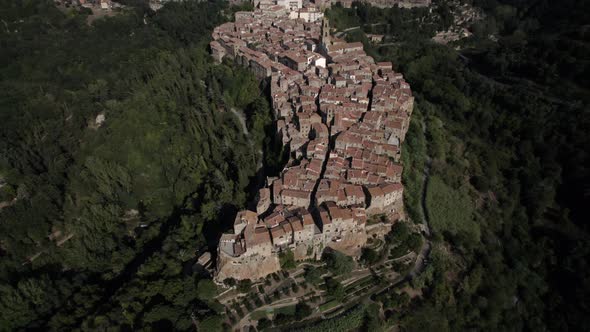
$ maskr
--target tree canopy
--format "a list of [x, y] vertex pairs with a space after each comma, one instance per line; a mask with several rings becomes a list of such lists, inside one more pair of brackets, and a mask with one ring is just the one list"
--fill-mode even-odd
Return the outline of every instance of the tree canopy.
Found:
[[[213, 65], [206, 48], [212, 28], [231, 18], [232, 9], [220, 2], [171, 2], [155, 13], [144, 7], [128, 7], [116, 15], [88, 23], [86, 11], [74, 8], [58, 9], [52, 1], [1, 1], [0, 54], [0, 201], [11, 203], [0, 211], [0, 326], [9, 329], [69, 330], [74, 328], [189, 329], [194, 311], [198, 320], [218, 314], [211, 299], [216, 289], [199, 274], [190, 273], [195, 250], [213, 246], [224, 226], [225, 212], [244, 207], [250, 194], [248, 188], [262, 158], [264, 139], [271, 117], [267, 101], [261, 96], [257, 79], [244, 69], [229, 64]], [[249, 119], [247, 135], [230, 108], [245, 112]], [[203, 324], [222, 326], [210, 319]]]
[[323, 252], [322, 258], [328, 268], [334, 275], [342, 275], [347, 273], [351, 271], [354, 267], [354, 262], [351, 257], [337, 251], [333, 250], [327, 250]]
[[[349, 39], [364, 42], [365, 50], [379, 61], [391, 61], [411, 85], [416, 105], [402, 153], [404, 164], [404, 198], [409, 216], [416, 222], [429, 221], [433, 232], [429, 262], [422, 273], [412, 280], [412, 285], [421, 288], [426, 297], [391, 316], [391, 324], [398, 323], [406, 330], [571, 330], [586, 330], [588, 279], [585, 273], [590, 242], [587, 215], [588, 195], [584, 194], [590, 182], [588, 154], [590, 124], [587, 58], [590, 54], [584, 26], [588, 20], [588, 3], [572, 0], [559, 2], [543, 1], [482, 0], [469, 3], [484, 11], [483, 19], [474, 24], [471, 37], [446, 45], [434, 44], [431, 39], [437, 31], [445, 31], [449, 22], [447, 12], [457, 5], [451, 2], [435, 2], [432, 10], [379, 9], [356, 3], [350, 8], [333, 7], [327, 14], [339, 29], [360, 25], [361, 32], [349, 35]], [[386, 45], [367, 43], [365, 33], [385, 33]], [[425, 212], [421, 210], [423, 182], [426, 186]], [[430, 172], [425, 182], [424, 168]], [[389, 241], [400, 242], [394, 235]]]

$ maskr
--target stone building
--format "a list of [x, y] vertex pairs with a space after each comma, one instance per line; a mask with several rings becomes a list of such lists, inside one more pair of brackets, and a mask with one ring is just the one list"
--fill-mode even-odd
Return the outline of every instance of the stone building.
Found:
[[403, 187], [401, 183], [402, 167], [399, 163], [400, 150], [409, 124], [414, 99], [409, 86], [401, 74], [395, 72], [391, 63], [377, 63], [365, 53], [361, 43], [349, 43], [331, 35], [328, 19], [322, 18], [315, 7], [302, 7], [300, 0], [257, 0], [255, 12], [236, 12], [236, 22], [225, 23], [214, 29], [210, 46], [212, 57], [219, 62], [228, 59], [251, 70], [258, 78], [267, 80], [277, 127], [276, 137], [290, 153], [287, 165], [276, 178], [269, 178], [266, 187], [259, 190], [255, 211], [241, 210], [235, 218], [233, 232], [222, 235], [218, 247], [216, 280], [221, 281], [229, 277], [237, 279], [257, 279], [280, 269], [279, 254], [286, 250], [292, 251], [297, 260], [321, 257], [323, 249], [329, 247], [353, 256], [358, 256], [367, 239], [366, 217], [380, 213], [403, 217]]

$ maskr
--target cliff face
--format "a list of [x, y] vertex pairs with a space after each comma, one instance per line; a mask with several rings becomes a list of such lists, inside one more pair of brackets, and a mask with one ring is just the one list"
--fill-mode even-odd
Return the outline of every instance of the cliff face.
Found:
[[254, 280], [262, 278], [269, 274], [276, 272], [280, 270], [280, 263], [277, 255], [264, 256], [260, 255], [253, 255], [233, 257], [220, 253], [218, 260], [217, 272], [215, 279], [220, 282], [228, 278], [233, 278], [238, 280], [249, 279]]

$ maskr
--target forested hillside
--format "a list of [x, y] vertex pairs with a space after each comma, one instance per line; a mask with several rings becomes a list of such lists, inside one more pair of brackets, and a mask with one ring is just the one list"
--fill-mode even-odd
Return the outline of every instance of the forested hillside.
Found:
[[[204, 331], [221, 330], [223, 307], [211, 299], [216, 290], [212, 281], [192, 270], [196, 253], [215, 242], [226, 213], [245, 206], [261, 162], [271, 171], [281, 164], [265, 131], [272, 132], [268, 102], [251, 73], [230, 64], [213, 65], [206, 49], [212, 28], [231, 18], [232, 8], [217, 2], [172, 2], [156, 13], [133, 6], [115, 16], [88, 23], [85, 11], [56, 9], [51, 0], [0, 0], [0, 330], [185, 330], [197, 322]], [[426, 270], [410, 283], [422, 295], [411, 300], [386, 293], [378, 298], [386, 318], [363, 323], [362, 329], [376, 331], [398, 325], [404, 331], [518, 330], [590, 331], [588, 316], [590, 237], [588, 233], [590, 117], [588, 78], [590, 51], [587, 1], [546, 1], [478, 0], [472, 3], [485, 11], [484, 19], [472, 27], [473, 36], [448, 46], [434, 44], [429, 38], [452, 25], [448, 2], [436, 2], [433, 9], [378, 9], [358, 4], [349, 10], [336, 6], [327, 13], [336, 28], [362, 26], [346, 38], [364, 41], [366, 51], [380, 61], [391, 61], [412, 85], [417, 102], [403, 152], [406, 209], [414, 222], [429, 221], [432, 231], [432, 250]], [[389, 37], [387, 45], [370, 44], [365, 33], [384, 33]], [[246, 112], [248, 135], [231, 108]]]
[[[453, 21], [448, 19], [450, 2], [436, 2], [432, 11], [421, 9], [380, 9], [358, 4], [351, 9], [333, 7], [328, 14], [340, 29], [361, 25], [363, 31], [348, 34], [347, 39], [363, 41], [369, 53], [381, 61], [392, 61], [411, 83], [417, 102], [403, 156], [406, 167], [404, 176], [407, 209], [414, 220], [421, 221], [420, 198], [424, 165], [430, 170], [426, 182], [425, 208], [433, 233], [433, 248], [427, 270], [411, 283], [423, 293], [423, 297], [402, 305], [388, 300], [383, 302], [389, 327], [396, 324], [409, 331], [451, 331], [474, 330], [497, 331], [588, 331], [590, 281], [588, 277], [590, 246], [588, 211], [590, 125], [588, 79], [590, 44], [588, 32], [588, 3], [581, 1], [489, 1], [473, 2], [485, 10], [485, 18], [473, 27], [474, 36], [448, 46], [435, 44], [430, 39], [438, 31], [446, 30]], [[395, 42], [384, 46], [369, 42], [364, 33], [382, 33]]]
[[[271, 123], [268, 105], [251, 73], [228, 65], [212, 65], [206, 48], [212, 28], [233, 15], [223, 3], [172, 3], [155, 14], [140, 8], [128, 9], [114, 17], [87, 24], [86, 14], [73, 9], [59, 11], [50, 0], [24, 1], [1, 0], [0, 9], [0, 173], [0, 330], [28, 328], [67, 330], [74, 328], [124, 327], [129, 328], [153, 327], [187, 329], [193, 324], [191, 318], [214, 317], [216, 307], [201, 297], [210, 284], [199, 285], [199, 276], [190, 271], [196, 251], [211, 241], [206, 235], [224, 228], [218, 223], [222, 206], [244, 207], [248, 193], [246, 189], [261, 162], [265, 127]], [[230, 108], [247, 111], [249, 131], [247, 137]]]

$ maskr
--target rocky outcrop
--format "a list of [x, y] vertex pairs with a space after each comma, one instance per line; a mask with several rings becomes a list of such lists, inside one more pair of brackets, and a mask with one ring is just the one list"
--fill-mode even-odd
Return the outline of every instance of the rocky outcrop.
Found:
[[335, 250], [350, 256], [357, 257], [361, 255], [362, 247], [366, 244], [367, 240], [367, 236], [366, 232], [360, 232], [356, 233], [348, 233], [342, 236], [339, 241], [332, 241], [327, 244], [327, 246]]
[[276, 272], [280, 270], [280, 263], [277, 255], [264, 256], [262, 255], [254, 255], [234, 257], [222, 254], [218, 258], [218, 264], [217, 273], [215, 278], [219, 283], [228, 278], [233, 278], [238, 280], [249, 279], [254, 280], [262, 278], [269, 274]]
[[393, 223], [380, 223], [382, 222], [370, 225], [369, 224], [366, 228], [368, 237], [372, 237], [383, 238], [386, 234], [390, 232], [392, 228]]

